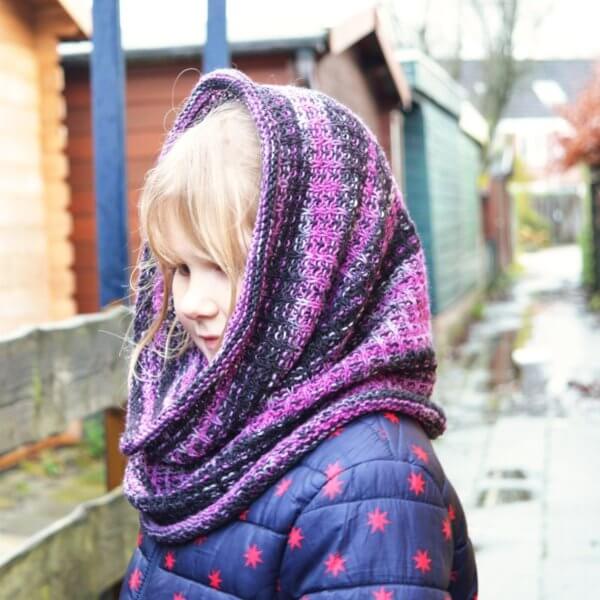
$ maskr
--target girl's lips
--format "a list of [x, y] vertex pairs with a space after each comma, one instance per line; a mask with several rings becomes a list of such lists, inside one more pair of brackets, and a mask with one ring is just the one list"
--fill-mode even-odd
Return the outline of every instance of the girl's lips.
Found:
[[219, 337], [207, 337], [201, 336], [201, 338], [207, 346], [208, 348], [212, 349], [217, 347], [219, 343]]

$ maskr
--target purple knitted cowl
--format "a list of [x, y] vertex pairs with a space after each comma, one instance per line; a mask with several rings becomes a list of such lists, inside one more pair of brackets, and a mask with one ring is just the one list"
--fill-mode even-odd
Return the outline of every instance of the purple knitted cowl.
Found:
[[[166, 139], [159, 161], [183, 131], [225, 100], [238, 100], [248, 108], [256, 124], [261, 146], [262, 172], [258, 210], [239, 298], [225, 331], [221, 348], [210, 365], [196, 345], [165, 364], [155, 350], [165, 344], [166, 334], [175, 317], [171, 298], [167, 319], [150, 344], [141, 353], [135, 367], [140, 379], [131, 385], [121, 450], [129, 457], [124, 482], [126, 498], [139, 510], [145, 532], [160, 542], [178, 543], [212, 531], [238, 515], [304, 455], [341, 426], [363, 414], [383, 410], [402, 412], [417, 419], [431, 439], [445, 431], [445, 413], [430, 400], [437, 366], [433, 349], [425, 262], [422, 247], [382, 148], [370, 131], [353, 112], [322, 92], [292, 86], [260, 85], [234, 69], [221, 69], [204, 75], [192, 90]], [[132, 339], [137, 343], [160, 308], [163, 289], [161, 272], [154, 267], [141, 269], [138, 285], [148, 290], [137, 294]], [[151, 256], [148, 244], [143, 241], [142, 260]]]

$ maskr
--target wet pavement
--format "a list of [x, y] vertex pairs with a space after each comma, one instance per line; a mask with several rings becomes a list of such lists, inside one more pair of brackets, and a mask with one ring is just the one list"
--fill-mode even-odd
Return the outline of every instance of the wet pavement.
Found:
[[562, 246], [522, 255], [519, 261], [524, 271], [505, 299], [486, 303], [483, 319], [473, 324], [465, 342], [441, 365], [434, 398], [445, 407], [449, 423], [447, 433], [434, 443], [448, 475], [463, 502], [476, 552], [480, 583], [480, 597], [489, 600], [503, 599], [552, 600], [600, 598], [600, 372], [600, 315], [586, 312], [583, 292], [579, 288], [581, 261], [577, 246]]

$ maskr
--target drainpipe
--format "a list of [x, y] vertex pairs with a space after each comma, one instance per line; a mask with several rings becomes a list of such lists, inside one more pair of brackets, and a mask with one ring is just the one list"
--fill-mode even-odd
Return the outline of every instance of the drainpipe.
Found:
[[128, 268], [129, 264], [128, 235], [127, 173], [125, 109], [125, 61], [121, 43], [119, 0], [94, 0], [92, 7], [93, 23], [93, 42], [91, 58], [91, 81], [95, 200], [99, 289], [99, 304], [101, 308], [127, 300], [129, 285]]
[[227, 36], [226, 0], [208, 0], [208, 11], [206, 37], [206, 41], [204, 53], [203, 72], [206, 73], [214, 70], [220, 68], [230, 67], [230, 54]]
[[300, 85], [314, 89], [318, 89], [318, 84], [315, 71], [316, 69], [316, 54], [314, 48], [301, 48], [296, 51], [294, 58], [294, 68], [296, 75], [295, 81]]

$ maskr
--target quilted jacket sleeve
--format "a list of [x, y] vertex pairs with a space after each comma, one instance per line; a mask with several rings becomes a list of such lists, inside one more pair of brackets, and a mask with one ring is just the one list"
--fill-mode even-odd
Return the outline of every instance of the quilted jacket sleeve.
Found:
[[451, 484], [446, 480], [440, 485], [426, 466], [394, 459], [379, 459], [362, 463], [337, 473], [333, 471], [313, 498], [299, 515], [291, 531], [282, 562], [280, 585], [285, 598], [320, 600], [356, 600], [401, 598], [405, 600], [477, 600], [477, 577], [474, 556], [461, 504]]

